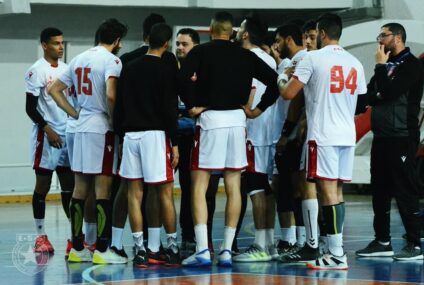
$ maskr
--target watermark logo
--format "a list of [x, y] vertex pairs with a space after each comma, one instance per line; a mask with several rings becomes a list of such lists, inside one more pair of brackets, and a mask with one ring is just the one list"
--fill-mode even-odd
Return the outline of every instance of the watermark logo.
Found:
[[34, 252], [34, 245], [38, 235], [32, 234], [16, 234], [16, 244], [13, 249], [12, 254], [12, 260], [15, 267], [21, 272], [27, 275], [34, 275], [42, 271], [47, 268], [48, 263], [50, 256], [49, 252]]

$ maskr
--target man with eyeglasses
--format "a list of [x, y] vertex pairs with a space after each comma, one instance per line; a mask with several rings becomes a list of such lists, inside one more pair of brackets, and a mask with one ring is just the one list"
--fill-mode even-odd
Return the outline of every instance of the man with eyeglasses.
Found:
[[[396, 260], [411, 260], [424, 259], [420, 244], [419, 196], [417, 184], [415, 157], [420, 136], [418, 124], [418, 116], [423, 89], [423, 66], [405, 45], [406, 35], [404, 27], [397, 23], [389, 23], [381, 27], [377, 40], [379, 44], [375, 55], [376, 63], [374, 74], [369, 83], [367, 95], [369, 103], [372, 107], [371, 128], [374, 134], [371, 152], [371, 181], [373, 200], [375, 239], [365, 248], [357, 251], [356, 255], [363, 257], [392, 257]], [[407, 244], [399, 253], [394, 254], [390, 240], [390, 212], [391, 200], [394, 196], [407, 234]]]

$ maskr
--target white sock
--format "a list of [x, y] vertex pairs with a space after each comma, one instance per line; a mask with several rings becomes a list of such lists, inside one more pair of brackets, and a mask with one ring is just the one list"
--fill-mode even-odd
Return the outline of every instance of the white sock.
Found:
[[254, 243], [258, 245], [264, 249], [265, 249], [266, 243], [266, 230], [264, 229], [256, 229], [255, 232], [255, 238]]
[[143, 242], [143, 232], [134, 232], [133, 234], [132, 232], [133, 239], [137, 250], [145, 250]]
[[[84, 232], [85, 238], [85, 243], [89, 245], [92, 245], [96, 243], [97, 237], [97, 223], [90, 223], [84, 222], [85, 228]], [[113, 232], [113, 226], [112, 228], [112, 234]], [[121, 235], [122, 237], [122, 234]]]
[[319, 208], [317, 199], [308, 199], [302, 201], [302, 209], [303, 219], [305, 227], [306, 237], [306, 242], [310, 247], [314, 248], [318, 248], [318, 234], [317, 230], [318, 226], [318, 208]]
[[236, 231], [236, 228], [225, 226], [224, 229], [224, 239], [220, 249], [221, 251], [225, 249], [231, 251], [232, 246], [234, 239]]
[[296, 227], [294, 226], [292, 226], [288, 228], [281, 228], [281, 240], [288, 242], [291, 246], [292, 245], [296, 243]]
[[387, 246], [391, 243], [389, 242], [384, 242], [378, 241], [378, 243], [382, 244], [381, 245]]
[[46, 235], [44, 228], [44, 219], [35, 219], [35, 222], [37, 235]]
[[161, 242], [160, 235], [161, 228], [154, 228], [148, 227], [148, 248], [153, 252], [157, 252], [159, 251]]
[[297, 239], [296, 244], [298, 247], [303, 247], [305, 243], [306, 239], [305, 227], [303, 226], [296, 226], [296, 235]]
[[343, 247], [343, 240], [342, 233], [340, 233], [338, 234], [331, 235], [329, 234], [327, 235], [328, 239], [328, 245], [330, 253], [336, 256], [343, 256], [344, 252]]
[[174, 233], [167, 234], [167, 248], [171, 248], [176, 254], [177, 248], [177, 234], [176, 232]]
[[[196, 241], [196, 245], [197, 253], [203, 251], [203, 250], [208, 249], [207, 227], [207, 225], [205, 224], [198, 224], [194, 226], [194, 228]], [[225, 239], [225, 228], [224, 230], [224, 241]]]
[[267, 228], [269, 229], [265, 229], [266, 235], [266, 246], [268, 247], [274, 245], [274, 229], [272, 228]]
[[112, 237], [111, 246], [115, 246], [118, 250], [121, 250], [123, 245], [122, 244], [122, 239], [124, 228], [112, 227]]

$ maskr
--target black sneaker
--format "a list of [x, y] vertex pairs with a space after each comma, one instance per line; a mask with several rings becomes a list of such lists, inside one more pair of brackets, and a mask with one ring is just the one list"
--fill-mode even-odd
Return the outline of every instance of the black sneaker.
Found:
[[182, 241], [181, 243], [180, 252], [181, 256], [186, 257], [187, 257], [195, 253], [196, 251], [196, 243], [193, 241]]
[[155, 252], [151, 251], [148, 247], [147, 249], [148, 263], [150, 264], [157, 265], [161, 265], [166, 263], [166, 257], [165, 252], [162, 246], [161, 246], [159, 250], [160, 251]]
[[181, 265], [181, 258], [179, 249], [176, 246], [176, 252], [174, 252], [173, 248], [168, 248], [165, 250], [165, 254], [166, 258], [165, 266], [174, 267], [182, 266]]
[[282, 255], [279, 260], [283, 263], [302, 263], [315, 261], [319, 256], [319, 248], [314, 248], [310, 247], [307, 243], [301, 249], [296, 252], [286, 255]]
[[134, 266], [138, 267], [139, 268], [147, 268], [148, 266], [148, 259], [146, 251], [140, 249], [134, 257], [133, 262]]
[[289, 242], [281, 240], [279, 240], [277, 246], [278, 254], [281, 255], [285, 255], [291, 252], [295, 246], [290, 244]]
[[112, 250], [120, 256], [128, 259], [128, 256], [125, 251], [123, 247], [121, 250], [119, 250], [114, 246], [113, 245], [110, 249]]
[[363, 249], [356, 251], [356, 255], [362, 257], [392, 257], [394, 253], [390, 242], [389, 245], [383, 245], [379, 242], [376, 240], [374, 240], [371, 242]]
[[420, 247], [418, 246], [416, 246], [412, 243], [408, 243], [400, 252], [394, 255], [393, 254], [393, 259], [396, 260], [400, 261], [415, 260], [420, 260], [424, 259], [423, 254]]

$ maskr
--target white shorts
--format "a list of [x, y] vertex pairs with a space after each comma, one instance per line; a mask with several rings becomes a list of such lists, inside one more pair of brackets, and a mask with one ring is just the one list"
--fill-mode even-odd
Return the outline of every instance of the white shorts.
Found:
[[307, 174], [308, 179], [335, 180], [345, 182], [349, 182], [352, 178], [354, 156], [355, 146], [317, 146], [315, 141], [308, 141]]
[[194, 146], [192, 152], [192, 170], [239, 170], [243, 169], [247, 166], [246, 147], [246, 131], [245, 127], [230, 127], [205, 130], [198, 126], [196, 128], [194, 139]]
[[73, 163], [71, 162], [73, 162], [72, 157], [73, 159], [73, 151], [74, 143], [75, 133], [66, 132], [65, 135], [67, 148], [69, 161], [70, 166], [72, 167]]
[[156, 184], [169, 183], [174, 181], [174, 174], [171, 162], [171, 145], [170, 141], [166, 136], [164, 131], [142, 131], [140, 132], [130, 132], [125, 134], [123, 146], [123, 154], [119, 173], [121, 177], [128, 179], [144, 179], [144, 183]]
[[116, 174], [118, 158], [118, 139], [113, 132], [109, 131], [104, 134], [81, 132], [75, 132], [72, 163], [72, 170], [77, 173], [83, 174], [102, 175], [112, 175]]
[[32, 159], [33, 169], [38, 170], [43, 170], [54, 171], [58, 167], [69, 167], [69, 162], [66, 143], [65, 136], [60, 136], [63, 142], [62, 148], [59, 149], [51, 146], [48, 141], [47, 136], [43, 130], [34, 125], [32, 130], [31, 139], [31, 155]]
[[268, 174], [269, 170], [270, 162], [271, 150], [271, 146], [256, 146], [252, 145], [251, 141], [248, 140], [246, 143], [246, 147], [247, 159], [248, 165], [245, 172], [263, 174]]

